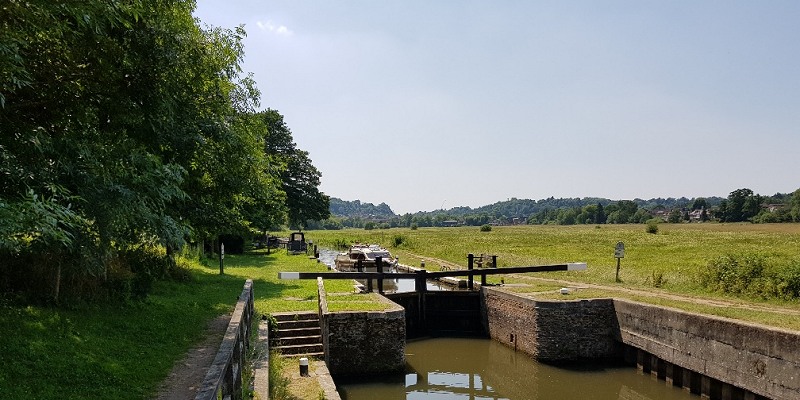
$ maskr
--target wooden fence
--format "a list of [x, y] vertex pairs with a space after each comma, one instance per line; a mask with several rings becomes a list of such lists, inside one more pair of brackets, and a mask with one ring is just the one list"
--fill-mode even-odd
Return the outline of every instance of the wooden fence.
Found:
[[194, 400], [215, 400], [219, 398], [227, 400], [242, 400], [242, 371], [249, 346], [251, 324], [254, 313], [253, 282], [248, 279], [239, 298], [218, 352]]

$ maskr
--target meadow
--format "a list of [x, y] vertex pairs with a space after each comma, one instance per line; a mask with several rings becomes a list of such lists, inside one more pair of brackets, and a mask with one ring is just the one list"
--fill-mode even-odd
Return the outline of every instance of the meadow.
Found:
[[[445, 263], [466, 267], [468, 253], [498, 255], [498, 267], [555, 264], [570, 262], [587, 262], [587, 271], [542, 273], [536, 277], [563, 279], [579, 282], [638, 288], [658, 288], [665, 291], [714, 297], [727, 297], [700, 286], [699, 277], [713, 259], [732, 254], [755, 254], [776, 265], [780, 265], [800, 260], [800, 224], [726, 224], [708, 223], [703, 224], [660, 224], [657, 234], [647, 233], [644, 225], [595, 225], [560, 226], [548, 225], [497, 226], [488, 232], [481, 232], [478, 227], [471, 227], [368, 230], [310, 231], [306, 236], [322, 247], [333, 247], [339, 244], [357, 242], [380, 243], [399, 256], [402, 263], [417, 266], [424, 260], [428, 270], [437, 270]], [[625, 246], [625, 255], [621, 261], [620, 282], [615, 282], [616, 262], [614, 255], [615, 244], [621, 241]]]

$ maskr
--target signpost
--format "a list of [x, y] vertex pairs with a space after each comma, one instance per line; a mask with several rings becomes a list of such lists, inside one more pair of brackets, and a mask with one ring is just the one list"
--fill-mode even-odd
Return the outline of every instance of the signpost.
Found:
[[625, 257], [624, 256], [625, 250], [624, 243], [620, 241], [616, 244], [615, 251], [615, 257], [617, 261], [616, 270], [616, 275], [615, 280], [616, 282], [620, 282], [619, 276], [620, 264], [620, 260]]

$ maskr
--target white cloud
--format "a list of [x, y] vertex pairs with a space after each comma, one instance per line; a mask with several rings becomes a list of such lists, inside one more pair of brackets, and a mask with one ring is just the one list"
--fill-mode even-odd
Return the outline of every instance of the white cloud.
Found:
[[286, 36], [290, 36], [294, 33], [289, 28], [283, 25], [276, 25], [271, 21], [265, 21], [267, 22], [257, 21], [256, 23], [257, 27], [262, 31], [274, 33], [278, 35]]

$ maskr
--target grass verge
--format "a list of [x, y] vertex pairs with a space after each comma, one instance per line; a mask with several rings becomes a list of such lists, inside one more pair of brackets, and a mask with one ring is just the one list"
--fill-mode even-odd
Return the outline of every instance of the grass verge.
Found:
[[[317, 310], [316, 281], [282, 281], [277, 278], [279, 271], [320, 271], [328, 268], [303, 256], [288, 256], [283, 251], [271, 254], [225, 255], [225, 275], [219, 275], [217, 262], [191, 263], [191, 279], [187, 282], [157, 282], [150, 296], [145, 301], [113, 304], [94, 304], [61, 308], [21, 305], [0, 298], [0, 392], [5, 398], [26, 399], [68, 399], [97, 398], [136, 399], [151, 398], [176, 361], [201, 340], [208, 321], [220, 315], [231, 312], [247, 278], [253, 279], [256, 313], [267, 314], [280, 311]], [[325, 282], [328, 293], [352, 292], [352, 284], [347, 281]], [[360, 306], [354, 299], [347, 303]]]

